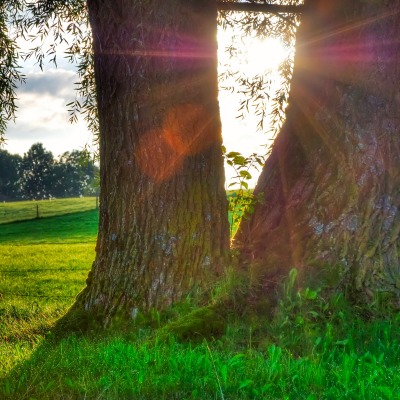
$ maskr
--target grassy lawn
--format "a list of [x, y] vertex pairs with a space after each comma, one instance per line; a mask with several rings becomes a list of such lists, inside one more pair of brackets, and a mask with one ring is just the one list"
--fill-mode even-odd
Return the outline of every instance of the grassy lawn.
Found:
[[37, 207], [39, 210], [39, 217], [45, 217], [68, 214], [96, 209], [96, 201], [95, 197], [86, 197], [84, 198], [56, 199], [52, 200], [29, 201], [11, 202], [0, 202], [0, 224], [19, 221], [34, 219], [37, 217]]
[[228, 322], [225, 336], [213, 339], [201, 339], [196, 343], [182, 343], [171, 336], [166, 342], [149, 341], [150, 330], [144, 328], [134, 332], [109, 332], [105, 335], [91, 334], [85, 336], [71, 335], [59, 341], [52, 340], [51, 328], [54, 323], [74, 301], [74, 297], [82, 288], [93, 258], [98, 216], [94, 210], [43, 219], [0, 225], [0, 399], [234, 399], [400, 399], [400, 316], [395, 314], [390, 318], [362, 319], [359, 312], [348, 307], [340, 294], [324, 300], [316, 292], [304, 290], [298, 293], [288, 288], [273, 320], [260, 317], [232, 317]]
[[[41, 341], [54, 323], [72, 303], [76, 295], [84, 286], [84, 282], [93, 260], [98, 218], [94, 198], [68, 199], [50, 201], [6, 203], [0, 204], [0, 284], [0, 377], [5, 375], [19, 362], [27, 358]], [[36, 203], [40, 205], [41, 219], [30, 219], [29, 212], [34, 208]], [[19, 222], [7, 223], [10, 219], [19, 219]], [[55, 216], [41, 218], [46, 214]], [[0, 398], [4, 397], [0, 390]]]
[[68, 243], [94, 243], [96, 239], [97, 234], [98, 214], [97, 210], [90, 210], [76, 213], [31, 220], [20, 221], [12, 223], [0, 224], [0, 244], [25, 245], [59, 243], [67, 244]]

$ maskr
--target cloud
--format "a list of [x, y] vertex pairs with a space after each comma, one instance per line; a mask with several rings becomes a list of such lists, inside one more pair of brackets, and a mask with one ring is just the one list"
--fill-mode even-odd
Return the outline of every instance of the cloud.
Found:
[[64, 98], [74, 98], [74, 84], [77, 79], [76, 75], [72, 70], [56, 69], [51, 69], [41, 72], [30, 72], [26, 74], [26, 83], [20, 86], [17, 91], [19, 97], [27, 93], [34, 94], [38, 96], [47, 95]]
[[77, 75], [72, 71], [51, 69], [43, 72], [27, 72], [27, 83], [18, 88], [17, 93], [18, 98], [17, 103], [18, 108], [16, 123], [9, 123], [6, 135], [7, 142], [6, 149], [13, 153], [23, 154], [30, 148], [33, 143], [39, 142], [43, 143], [45, 148], [52, 151], [54, 155], [58, 155], [68, 150], [83, 148], [91, 139], [85, 123], [69, 124], [69, 116], [66, 104], [75, 98], [74, 84]]

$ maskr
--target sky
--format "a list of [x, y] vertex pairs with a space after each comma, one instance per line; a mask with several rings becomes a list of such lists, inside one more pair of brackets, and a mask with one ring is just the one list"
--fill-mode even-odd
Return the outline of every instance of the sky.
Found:
[[[31, 60], [22, 64], [22, 71], [27, 77], [26, 83], [20, 86], [17, 91], [17, 119], [15, 123], [10, 122], [7, 129], [5, 149], [11, 153], [17, 153], [23, 155], [35, 143], [40, 142], [57, 157], [66, 151], [81, 149], [92, 144], [92, 138], [87, 129], [84, 121], [72, 124], [68, 121], [69, 117], [66, 104], [75, 99], [74, 83], [76, 79], [75, 68], [60, 56], [58, 60], [58, 69], [52, 64], [46, 64], [43, 71]], [[223, 130], [222, 132], [224, 144], [228, 151], [238, 151], [245, 155], [249, 155], [255, 152], [265, 153], [265, 144], [271, 143], [270, 139], [265, 133], [257, 132], [257, 118], [249, 116], [244, 120], [236, 118], [239, 114], [240, 96], [224, 90], [220, 90], [219, 98]], [[225, 48], [229, 45], [232, 32], [220, 31], [218, 35], [219, 47], [219, 57], [221, 64], [231, 63], [232, 67], [247, 71], [248, 75], [264, 74], [266, 70], [276, 68], [285, 53], [278, 40], [269, 40], [262, 42], [252, 38], [246, 38], [242, 50], [246, 53], [238, 60], [230, 60]], [[232, 178], [234, 171], [227, 169], [226, 173], [228, 182]], [[256, 180], [256, 176], [251, 183], [254, 187]], [[21, 42], [20, 47], [29, 46]]]

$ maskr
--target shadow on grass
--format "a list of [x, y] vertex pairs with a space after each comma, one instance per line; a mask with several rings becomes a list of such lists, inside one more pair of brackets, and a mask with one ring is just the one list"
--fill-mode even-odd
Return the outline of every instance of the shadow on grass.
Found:
[[20, 244], [30, 243], [65, 243], [94, 241], [97, 235], [98, 221], [98, 210], [91, 210], [62, 215], [2, 224], [0, 232], [0, 244], [13, 244], [17, 242]]
[[[243, 308], [235, 308], [231, 297], [201, 308], [175, 310], [174, 317], [154, 314], [141, 324], [116, 327], [103, 331], [96, 330], [93, 321], [82, 322], [81, 318], [73, 319], [70, 314], [57, 322], [53, 330], [44, 337], [29, 358], [11, 370], [0, 384], [0, 399], [185, 399], [366, 399], [397, 399], [397, 389], [400, 385], [399, 363], [400, 353], [400, 317], [394, 314], [391, 318], [371, 320], [360, 318], [339, 296], [326, 300], [307, 288], [290, 294], [280, 302], [273, 321], [260, 315], [251, 317], [242, 313]], [[238, 298], [239, 307], [243, 306], [243, 298]]]
[[[83, 318], [73, 306], [53, 327], [41, 340], [28, 359], [13, 368], [0, 382], [0, 399], [66, 399], [95, 398], [118, 399], [131, 398], [136, 399], [182, 399], [187, 398], [214, 399], [219, 389], [208, 343], [214, 341], [225, 333], [226, 322], [214, 307], [210, 306], [189, 311], [190, 305], [184, 305], [178, 310], [170, 310], [165, 315], [151, 314], [135, 323], [126, 323], [104, 330], [99, 327], [98, 321]], [[164, 323], [171, 319], [178, 315], [173, 323]], [[182, 311], [182, 307], [186, 307], [186, 314]]]
[[291, 326], [289, 330], [281, 327], [280, 337], [256, 343], [253, 326], [244, 321], [240, 324], [229, 324], [224, 336], [214, 340], [203, 340], [195, 344], [178, 342], [172, 334], [160, 341], [151, 339], [153, 331], [143, 328], [129, 334], [116, 332], [76, 334], [68, 334], [63, 337], [46, 336], [28, 359], [13, 369], [0, 383], [0, 399], [153, 399], [324, 399], [396, 399], [400, 378], [398, 371], [398, 361], [400, 354], [399, 321], [395, 322], [387, 321], [366, 322], [354, 321], [352, 326], [343, 320], [345, 326], [336, 333], [329, 326], [321, 328], [311, 350], [307, 348], [297, 354], [291, 352], [290, 335], [301, 341], [309, 340], [310, 332]]

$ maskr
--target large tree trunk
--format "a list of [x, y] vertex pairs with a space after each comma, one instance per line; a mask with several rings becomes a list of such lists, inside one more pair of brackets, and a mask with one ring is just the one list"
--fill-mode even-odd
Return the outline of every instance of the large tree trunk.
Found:
[[307, 11], [298, 32], [297, 50], [286, 121], [276, 140], [256, 188], [256, 193], [263, 193], [263, 203], [256, 205], [255, 213], [243, 222], [236, 237], [236, 243], [247, 260], [256, 262], [263, 274], [265, 287], [274, 275], [286, 274], [291, 266], [307, 272], [310, 267], [340, 271], [338, 283], [343, 284], [365, 299], [377, 292], [391, 292], [397, 299], [400, 294], [400, 188], [400, 45], [400, 0], [379, 0], [371, 2], [340, 0], [306, 0]]
[[122, 318], [135, 318], [138, 312], [145, 312], [153, 308], [161, 309], [199, 288], [203, 289], [222, 272], [226, 252], [229, 246], [229, 233], [221, 142], [221, 128], [218, 104], [216, 22], [217, 12], [214, 0], [129, 0], [87, 0], [94, 41], [95, 70], [100, 128], [100, 161], [101, 165], [100, 224], [96, 249], [97, 255], [85, 289], [78, 298], [77, 307], [98, 318], [105, 326], [117, 315]]

